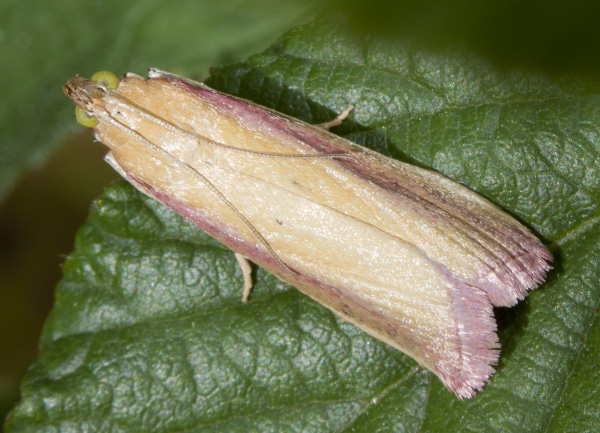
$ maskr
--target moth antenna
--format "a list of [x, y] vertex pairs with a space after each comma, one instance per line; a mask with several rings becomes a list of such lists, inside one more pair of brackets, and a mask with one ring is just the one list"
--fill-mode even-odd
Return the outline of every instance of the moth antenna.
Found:
[[175, 164], [181, 167], [205, 185], [236, 214], [239, 219], [246, 225], [259, 241], [278, 263], [282, 267], [295, 275], [299, 273], [282, 261], [267, 241], [253, 225], [235, 206], [224, 194], [220, 192], [216, 186], [208, 179], [192, 167], [165, 151], [142, 136], [111, 117], [110, 115], [102, 114], [99, 117], [132, 136], [138, 140], [151, 150], [156, 152]]
[[[312, 158], [319, 159], [326, 159], [344, 157], [353, 157], [352, 153], [348, 153], [344, 152], [327, 154], [292, 154], [256, 151], [229, 145], [202, 137], [190, 132], [184, 130], [179, 127], [152, 114], [131, 101], [128, 100], [120, 105], [127, 109], [135, 112], [146, 119], [172, 132], [183, 135], [196, 141], [206, 144], [226, 149], [233, 151], [251, 154], [261, 156], [283, 158], [303, 158], [308, 159]], [[119, 95], [114, 95], [121, 100], [126, 99]]]

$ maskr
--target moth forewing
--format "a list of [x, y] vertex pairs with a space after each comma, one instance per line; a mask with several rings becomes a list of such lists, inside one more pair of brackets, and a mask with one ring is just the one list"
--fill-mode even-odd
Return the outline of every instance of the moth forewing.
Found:
[[514, 304], [543, 280], [552, 258], [541, 242], [516, 220], [470, 190], [438, 174], [385, 157], [314, 126], [214, 90], [199, 83], [152, 69], [148, 81], [130, 73], [119, 80], [118, 88], [110, 89], [78, 77], [69, 81], [64, 90], [86, 114], [96, 117], [95, 136], [112, 150], [106, 158], [120, 174], [145, 193], [165, 203], [235, 251], [288, 282], [370, 334], [403, 351], [439, 376], [445, 385], [460, 397], [472, 397], [489, 379], [498, 358], [498, 342], [492, 306]]

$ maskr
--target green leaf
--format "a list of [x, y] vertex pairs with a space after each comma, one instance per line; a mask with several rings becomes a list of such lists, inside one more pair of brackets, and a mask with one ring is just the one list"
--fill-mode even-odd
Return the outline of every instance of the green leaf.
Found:
[[242, 63], [214, 71], [209, 84], [313, 122], [327, 121], [351, 102], [356, 107], [347, 121], [333, 131], [397, 158], [436, 170], [471, 187], [516, 216], [544, 239], [556, 257], [549, 281], [514, 308], [497, 310], [502, 350], [496, 376], [476, 397], [462, 402], [444, 389], [439, 380], [406, 356], [337, 319], [335, 315], [259, 268], [249, 304], [240, 303], [242, 279], [232, 253], [166, 208], [121, 183], [110, 188], [95, 204], [89, 219], [77, 235], [76, 248], [64, 266], [64, 278], [57, 289], [55, 307], [44, 329], [40, 354], [23, 383], [23, 399], [7, 422], [8, 432], [47, 431], [136, 431], [145, 432], [274, 431], [580, 432], [596, 430], [600, 409], [600, 335], [596, 310], [600, 296], [600, 251], [598, 244], [600, 92], [595, 84], [574, 79], [555, 80], [528, 72], [499, 72], [468, 52], [427, 53], [400, 42], [390, 43], [346, 31], [326, 20], [292, 30], [267, 51]]
[[65, 98], [60, 89], [67, 79], [77, 74], [88, 76], [99, 70], [109, 69], [119, 74], [130, 71], [142, 74], [151, 66], [205, 77], [209, 66], [221, 62], [238, 60], [264, 47], [293, 24], [314, 13], [315, 1], [299, 2], [292, 0], [254, 0], [251, 6], [244, 0], [197, 1], [189, 0], [174, 2], [162, 0], [143, 0], [134, 2], [108, 1], [32, 0], [28, 2], [4, 1], [0, 3], [0, 56], [3, 66], [0, 70], [0, 96], [0, 199], [10, 192], [19, 176], [27, 170], [41, 165], [55, 148], [78, 127], [73, 117], [73, 105]]

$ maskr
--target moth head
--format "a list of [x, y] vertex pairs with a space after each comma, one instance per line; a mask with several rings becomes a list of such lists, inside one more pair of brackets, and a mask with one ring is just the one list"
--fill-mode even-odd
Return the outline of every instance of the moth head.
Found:
[[119, 81], [114, 73], [107, 71], [98, 71], [89, 79], [77, 76], [69, 79], [63, 87], [63, 91], [67, 97], [71, 98], [77, 106], [75, 112], [77, 121], [83, 125], [89, 127], [93, 127], [98, 123], [97, 119], [93, 116], [94, 111], [102, 107], [102, 99], [103, 95], [112, 90], [117, 88]]

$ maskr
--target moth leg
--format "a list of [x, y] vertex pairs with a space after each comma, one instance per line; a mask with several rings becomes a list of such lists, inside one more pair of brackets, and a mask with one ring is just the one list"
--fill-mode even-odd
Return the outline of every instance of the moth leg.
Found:
[[349, 104], [340, 114], [330, 121], [314, 125], [327, 130], [333, 127], [340, 125], [344, 119], [346, 119], [354, 107], [352, 104]]
[[251, 273], [252, 269], [248, 260], [242, 255], [238, 253], [235, 253], [235, 256], [241, 269], [243, 275], [244, 283], [242, 302], [247, 302], [253, 284], [252, 282]]

